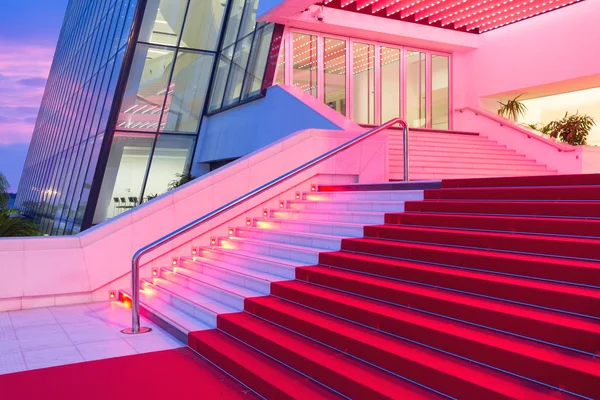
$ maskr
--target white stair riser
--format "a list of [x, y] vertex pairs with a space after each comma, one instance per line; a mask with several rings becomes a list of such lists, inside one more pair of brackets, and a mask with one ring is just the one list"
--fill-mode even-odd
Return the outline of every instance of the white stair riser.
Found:
[[325, 201], [338, 201], [342, 202], [347, 201], [400, 201], [423, 200], [423, 191], [419, 190], [413, 191], [383, 191], [361, 192], [334, 192], [304, 193], [304, 200]]
[[[153, 285], [150, 285], [150, 289], [157, 293], [159, 298], [179, 310], [187, 314], [196, 318], [200, 321], [212, 327], [216, 327], [216, 323], [217, 315], [211, 311], [197, 305], [181, 297], [172, 294]], [[144, 287], [148, 287], [148, 285], [144, 285]]]
[[363, 202], [359, 203], [353, 202], [349, 202], [345, 203], [341, 202], [316, 201], [312, 202], [290, 202], [288, 208], [302, 210], [320, 210], [343, 211], [355, 211], [378, 212], [402, 212], [404, 209], [404, 203], [402, 200], [395, 203], [384, 203], [372, 201], [373, 202]]
[[221, 252], [207, 252], [203, 254], [206, 258], [208, 258], [227, 263], [231, 263], [238, 266], [264, 272], [281, 277], [285, 279], [295, 279], [295, 268], [289, 266], [273, 263], [267, 260], [260, 260], [259, 257], [251, 259], [233, 254], [229, 254], [225, 251]]
[[270, 229], [276, 229], [299, 232], [321, 234], [345, 237], [362, 237], [364, 233], [364, 228], [361, 226], [347, 226], [339, 224], [331, 223], [322, 224], [317, 222], [305, 221], [294, 221], [270, 219], [271, 220], [259, 220], [255, 222], [255, 226], [262, 227], [264, 226]]
[[207, 284], [193, 280], [181, 274], [173, 273], [163, 270], [161, 270], [161, 277], [172, 282], [189, 289], [211, 299], [239, 310], [243, 310], [244, 305], [244, 301], [243, 297], [237, 295]]
[[310, 251], [298, 249], [292, 249], [264, 243], [249, 242], [242, 240], [231, 240], [230, 245], [241, 250], [258, 254], [262, 254], [271, 257], [280, 258], [288, 260], [291, 260], [312, 265], [318, 263], [319, 251]]
[[341, 222], [361, 224], [384, 224], [384, 213], [377, 215], [365, 215], [358, 212], [336, 213], [329, 213], [325, 212], [317, 213], [305, 213], [298, 209], [296, 212], [290, 211], [275, 211], [273, 216], [277, 218], [300, 220], [309, 221], [309, 220], [322, 222], [326, 221], [331, 222]]
[[270, 282], [264, 280], [242, 275], [233, 271], [228, 271], [227, 269], [215, 267], [204, 261], [200, 261], [198, 262], [186, 262], [184, 265], [188, 268], [207, 275], [211, 277], [243, 287], [250, 289], [264, 295], [268, 295], [270, 292]]
[[317, 238], [297, 235], [268, 230], [254, 230], [238, 229], [236, 232], [236, 236], [243, 238], [274, 242], [299, 246], [337, 251], [341, 248], [341, 239], [335, 238]]

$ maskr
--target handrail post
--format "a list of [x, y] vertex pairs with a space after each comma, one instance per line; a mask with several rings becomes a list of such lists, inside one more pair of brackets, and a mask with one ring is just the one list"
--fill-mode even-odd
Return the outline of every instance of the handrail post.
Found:
[[408, 169], [409, 165], [408, 150], [408, 144], [409, 131], [408, 124], [400, 118], [395, 118], [371, 130], [366, 132], [298, 167], [253, 190], [215, 210], [203, 216], [143, 247], [135, 253], [132, 259], [132, 291], [131, 295], [132, 319], [132, 327], [122, 330], [123, 333], [130, 334], [137, 334], [149, 332], [152, 328], [140, 327], [140, 288], [139, 265], [141, 257], [154, 249], [183, 234], [188, 232], [202, 223], [207, 221], [240, 204], [245, 201], [298, 174], [363, 141], [380, 132], [392, 127], [397, 124], [401, 125], [403, 130], [404, 150], [404, 180], [408, 182]]

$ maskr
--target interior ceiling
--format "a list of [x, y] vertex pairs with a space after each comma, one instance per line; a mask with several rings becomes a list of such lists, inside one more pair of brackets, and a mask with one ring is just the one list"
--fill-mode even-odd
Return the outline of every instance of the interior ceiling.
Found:
[[481, 33], [491, 30], [572, 4], [585, 0], [324, 0], [324, 6], [329, 7], [427, 25], [474, 33]]

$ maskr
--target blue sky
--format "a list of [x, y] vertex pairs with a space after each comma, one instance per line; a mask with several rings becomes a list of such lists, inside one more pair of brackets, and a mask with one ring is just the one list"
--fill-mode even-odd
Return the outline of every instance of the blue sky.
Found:
[[0, 171], [6, 175], [12, 187], [15, 191], [20, 177], [44, 88], [68, 0], [21, 0], [8, 7], [4, 7], [0, 16]]

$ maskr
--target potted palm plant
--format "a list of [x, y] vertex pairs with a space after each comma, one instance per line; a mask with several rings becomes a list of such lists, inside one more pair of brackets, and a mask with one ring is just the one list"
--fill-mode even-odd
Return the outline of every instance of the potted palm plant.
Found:
[[501, 106], [498, 111], [498, 115], [505, 117], [515, 122], [517, 121], [519, 116], [524, 116], [527, 109], [524, 103], [518, 100], [523, 94], [521, 94], [513, 99], [506, 101], [506, 103], [499, 101], [498, 102]]
[[587, 145], [587, 137], [591, 131], [592, 127], [596, 125], [594, 120], [591, 116], [577, 113], [570, 116], [567, 112], [563, 118], [549, 123], [546, 127], [549, 136], [556, 139], [571, 145]]

